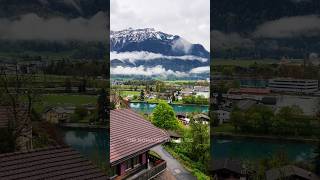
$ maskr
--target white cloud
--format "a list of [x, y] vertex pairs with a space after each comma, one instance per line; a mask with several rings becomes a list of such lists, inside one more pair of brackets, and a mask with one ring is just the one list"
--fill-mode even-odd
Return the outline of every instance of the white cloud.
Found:
[[131, 75], [150, 76], [159, 76], [166, 77], [170, 75], [178, 77], [186, 77], [191, 75], [189, 74], [195, 74], [210, 73], [210, 68], [209, 66], [199, 67], [193, 69], [188, 72], [173, 71], [173, 70], [163, 68], [161, 65], [158, 65], [154, 67], [147, 68], [143, 66], [133, 67], [123, 67], [121, 66], [113, 67], [112, 66], [110, 71], [112, 75]]
[[161, 58], [164, 58], [169, 60], [172, 59], [191, 60], [197, 60], [203, 62], [207, 62], [208, 60], [208, 59], [191, 55], [177, 56], [168, 56], [157, 53], [155, 53], [144, 51], [123, 52], [118, 53], [118, 52], [113, 51], [111, 52], [110, 53], [110, 59], [112, 60], [117, 59], [122, 61], [124, 60], [128, 60], [133, 63], [138, 60], [153, 60]]
[[179, 77], [189, 76], [188, 75], [188, 74], [183, 72], [177, 71], [167, 70], [160, 65], [159, 65], [151, 68], [146, 68], [142, 66], [136, 67], [123, 67], [121, 66], [113, 67], [112, 66], [110, 71], [112, 75], [134, 75], [151, 76], [160, 76], [165, 77], [169, 75], [173, 75]]
[[297, 36], [301, 36], [301, 35], [310, 37], [311, 36], [315, 36], [320, 34], [320, 17], [316, 15], [309, 15], [305, 16], [302, 16], [286, 17], [278, 19], [279, 20], [271, 21], [267, 22], [257, 27], [256, 31], [253, 33], [254, 37], [275, 38], [288, 38]]
[[208, 66], [202, 66], [204, 67], [199, 67], [191, 69], [190, 72], [190, 73], [195, 74], [210, 73], [210, 67]]
[[246, 48], [255, 46], [254, 45], [254, 42], [250, 39], [242, 37], [237, 33], [224, 33], [220, 31], [216, 30], [212, 30], [211, 33], [211, 45], [213, 49], [222, 49], [227, 48], [242, 47], [246, 47]]
[[160, 31], [181, 36], [190, 42], [204, 45], [208, 51], [210, 48], [210, 0], [111, 0], [110, 10], [110, 25], [112, 30], [122, 30], [130, 27], [135, 28], [154, 28]]
[[[59, 17], [48, 18], [48, 19], [40, 17], [33, 13], [23, 15], [19, 19], [12, 21], [4, 18], [0, 19], [0, 39], [27, 40], [49, 40], [56, 41], [69, 40], [92, 41], [108, 41], [107, 32], [107, 13], [99, 12], [89, 19], [82, 18], [68, 19], [63, 18]], [[70, 1], [71, 4], [74, 1]]]
[[184, 49], [182, 50], [186, 53], [188, 53], [190, 49], [192, 46], [193, 45], [184, 39], [182, 38], [178, 38], [180, 39], [176, 40], [172, 46], [172, 49], [175, 50], [179, 50]]

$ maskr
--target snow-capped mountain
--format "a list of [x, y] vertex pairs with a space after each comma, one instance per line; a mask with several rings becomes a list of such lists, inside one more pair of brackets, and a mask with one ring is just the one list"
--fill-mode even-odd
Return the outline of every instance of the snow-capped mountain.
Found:
[[[110, 36], [110, 47], [111, 51], [110, 55], [111, 61], [111, 68], [117, 69], [119, 71], [125, 71], [123, 74], [130, 74], [130, 71], [140, 71], [138, 72], [132, 72], [132, 74], [164, 74], [162, 73], [185, 75], [192, 71], [193, 69], [201, 67], [208, 67], [210, 63], [209, 60], [209, 53], [201, 44], [193, 44], [178, 35], [173, 35], [158, 31], [152, 28], [136, 29], [129, 28], [121, 31], [111, 31]], [[120, 74], [122, 73], [111, 71]]]
[[140, 51], [146, 51], [155, 53], [159, 53], [165, 55], [177, 56], [188, 55], [192, 55], [207, 58], [209, 57], [209, 52], [205, 50], [203, 46], [199, 44], [192, 44], [184, 39], [177, 35], [173, 35], [158, 31], [152, 28], [136, 29], [129, 28], [124, 30], [118, 31], [111, 31], [110, 36], [110, 45], [111, 51], [123, 52]]

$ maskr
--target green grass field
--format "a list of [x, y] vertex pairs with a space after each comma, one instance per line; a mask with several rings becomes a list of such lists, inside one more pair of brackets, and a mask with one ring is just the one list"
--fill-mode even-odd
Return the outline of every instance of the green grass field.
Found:
[[126, 96], [135, 96], [133, 95], [139, 96], [140, 95], [140, 91], [120, 91], [120, 95], [125, 97]]
[[50, 106], [77, 106], [87, 104], [96, 104], [97, 100], [97, 96], [84, 95], [80, 95], [62, 94], [46, 94], [48, 95], [43, 95], [40, 102], [35, 105], [35, 109], [39, 112], [42, 112], [45, 107]]

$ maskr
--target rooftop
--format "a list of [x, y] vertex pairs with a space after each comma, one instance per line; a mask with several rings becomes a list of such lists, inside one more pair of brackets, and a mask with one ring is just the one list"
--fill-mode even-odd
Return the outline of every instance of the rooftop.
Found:
[[0, 179], [4, 179], [8, 180], [13, 179], [22, 179], [26, 180], [28, 179], [32, 180], [35, 179], [81, 179], [106, 179], [106, 175], [102, 171], [97, 168], [89, 161], [85, 159], [76, 151], [68, 147], [63, 147], [59, 146], [57, 147], [53, 147], [29, 151], [19, 152], [12, 153], [0, 154]]
[[127, 159], [147, 151], [151, 148], [158, 145], [163, 143], [169, 140], [170, 138], [167, 132], [156, 127], [150, 122], [146, 120], [139, 114], [129, 109], [118, 109], [114, 110], [111, 110], [110, 120], [110, 161], [112, 166]]
[[266, 179], [269, 180], [276, 180], [286, 178], [284, 177], [298, 176], [304, 179], [313, 180], [320, 180], [320, 179], [318, 176], [311, 172], [301, 168], [292, 165], [288, 165], [280, 168], [276, 168], [268, 170], [266, 173]]

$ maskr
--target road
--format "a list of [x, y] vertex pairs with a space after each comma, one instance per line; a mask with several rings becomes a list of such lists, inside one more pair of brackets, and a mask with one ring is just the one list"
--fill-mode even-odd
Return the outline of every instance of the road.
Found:
[[188, 171], [173, 157], [161, 146], [160, 145], [150, 149], [154, 151], [159, 155], [160, 155], [162, 159], [166, 161], [167, 165], [167, 168], [174, 177], [178, 180], [196, 180], [196, 177], [195, 177]]

